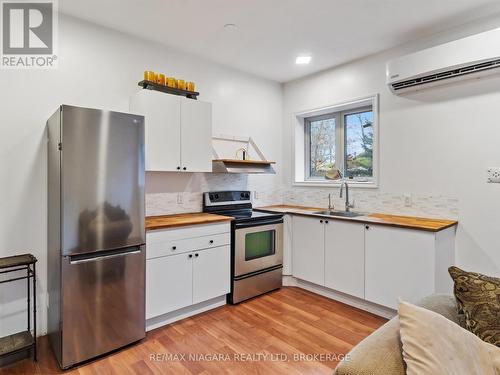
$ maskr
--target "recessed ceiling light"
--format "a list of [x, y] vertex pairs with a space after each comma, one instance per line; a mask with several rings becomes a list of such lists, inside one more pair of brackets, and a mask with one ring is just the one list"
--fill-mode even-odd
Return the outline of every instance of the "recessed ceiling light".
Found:
[[295, 62], [297, 63], [295, 64], [302, 65], [309, 64], [311, 60], [311, 56], [306, 55], [302, 55], [297, 57]]
[[238, 28], [236, 24], [232, 23], [229, 23], [224, 25], [224, 29], [227, 31], [234, 31], [238, 29], [236, 28]]

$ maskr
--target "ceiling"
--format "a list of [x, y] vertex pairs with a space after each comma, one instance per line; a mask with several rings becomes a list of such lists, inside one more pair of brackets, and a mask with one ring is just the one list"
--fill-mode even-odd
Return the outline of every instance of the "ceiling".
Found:
[[[479, 18], [500, 10], [500, 2], [496, 0], [140, 0], [98, 0], [72, 1], [59, 1], [60, 11], [91, 22], [177, 48], [210, 60], [275, 81], [285, 82], [435, 33]], [[295, 57], [300, 54], [310, 54], [313, 58], [309, 65], [295, 65]], [[235, 23], [238, 29], [229, 31], [224, 29], [224, 24]]]

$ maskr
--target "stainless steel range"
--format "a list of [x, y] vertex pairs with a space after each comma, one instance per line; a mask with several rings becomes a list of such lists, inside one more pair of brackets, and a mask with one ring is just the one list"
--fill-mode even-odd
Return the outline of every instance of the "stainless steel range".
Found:
[[251, 196], [249, 191], [220, 191], [203, 193], [203, 211], [234, 217], [232, 223], [231, 260], [232, 264], [231, 268], [232, 272], [231, 292], [228, 296], [228, 302], [234, 304], [278, 288], [282, 287], [283, 247], [283, 215], [272, 213], [257, 212], [252, 210]]

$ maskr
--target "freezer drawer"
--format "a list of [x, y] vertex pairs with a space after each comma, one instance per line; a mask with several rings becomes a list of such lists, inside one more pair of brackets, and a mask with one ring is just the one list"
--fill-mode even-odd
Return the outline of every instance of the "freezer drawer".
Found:
[[72, 365], [116, 349], [145, 337], [145, 246], [140, 246], [102, 253], [95, 253], [85, 256], [62, 257], [63, 304], [62, 309], [62, 350], [61, 367], [66, 368]]

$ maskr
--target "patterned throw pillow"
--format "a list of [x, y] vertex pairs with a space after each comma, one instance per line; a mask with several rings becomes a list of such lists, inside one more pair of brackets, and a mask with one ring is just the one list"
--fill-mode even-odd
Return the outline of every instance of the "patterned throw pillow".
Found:
[[448, 270], [454, 282], [454, 292], [458, 308], [459, 319], [464, 322], [464, 328], [470, 331], [486, 342], [500, 347], [500, 279], [483, 275], [478, 273], [467, 272], [453, 266], [448, 269]]

